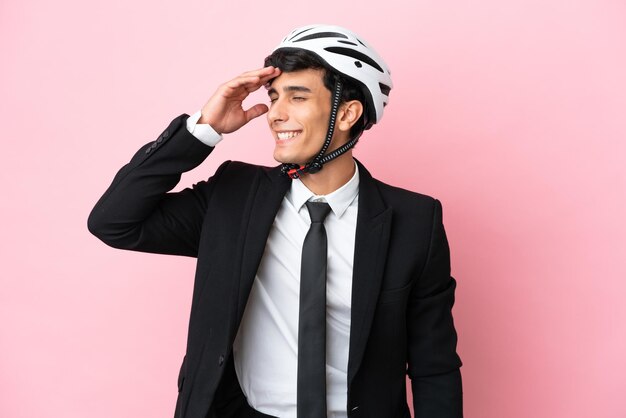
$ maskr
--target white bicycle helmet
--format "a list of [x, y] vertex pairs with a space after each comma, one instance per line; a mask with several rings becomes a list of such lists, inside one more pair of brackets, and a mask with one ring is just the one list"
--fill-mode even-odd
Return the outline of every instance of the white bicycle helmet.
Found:
[[[393, 86], [388, 67], [379, 55], [353, 32], [339, 26], [318, 24], [305, 26], [295, 29], [272, 51], [298, 49], [310, 52], [318, 57], [332, 69], [343, 77], [357, 82], [361, 87], [367, 103], [364, 103], [365, 112], [364, 117], [365, 125], [362, 129], [368, 129], [374, 124], [381, 120], [384, 108], [389, 100], [389, 93]], [[325, 141], [317, 156], [311, 161], [303, 165], [292, 163], [283, 163], [282, 168], [283, 173], [294, 179], [306, 173], [313, 174], [320, 171], [326, 163], [340, 156], [354, 146], [360, 137], [360, 133], [338, 148], [327, 153], [334, 132], [337, 113], [341, 100], [343, 85], [341, 78], [335, 78], [335, 84], [332, 94], [330, 119]]]
[[389, 69], [381, 57], [354, 32], [339, 26], [318, 24], [295, 28], [273, 51], [283, 48], [295, 48], [307, 50], [317, 55], [331, 67], [341, 74], [358, 81], [365, 86], [366, 100], [368, 100], [370, 113], [368, 117], [370, 124], [379, 122], [383, 115], [383, 110], [389, 101], [389, 93], [393, 86]]

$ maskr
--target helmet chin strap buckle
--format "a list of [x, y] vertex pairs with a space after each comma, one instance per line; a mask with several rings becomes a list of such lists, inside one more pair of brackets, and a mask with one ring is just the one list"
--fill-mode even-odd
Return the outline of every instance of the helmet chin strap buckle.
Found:
[[303, 172], [304, 166], [300, 166], [299, 168], [292, 168], [285, 171], [285, 174], [291, 178], [292, 179], [296, 179], [300, 178], [300, 177]]
[[299, 171], [300, 173], [304, 166], [300, 166], [296, 164], [288, 163], [283, 163], [281, 166], [281, 173], [286, 176], [290, 177], [292, 179], [296, 179], [300, 177]]
[[296, 179], [300, 178], [302, 174], [307, 174], [305, 173], [313, 174], [319, 172], [323, 167], [323, 165], [316, 161], [314, 161], [305, 165], [291, 164], [283, 164], [281, 168], [282, 174], [286, 175], [292, 179]]

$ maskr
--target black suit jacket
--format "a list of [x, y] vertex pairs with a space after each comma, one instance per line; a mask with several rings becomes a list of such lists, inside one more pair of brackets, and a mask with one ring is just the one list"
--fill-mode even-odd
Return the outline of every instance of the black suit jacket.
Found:
[[[197, 257], [197, 262], [186, 354], [181, 368], [176, 416], [187, 418], [220, 417], [229, 415], [221, 407], [240, 390], [232, 366], [232, 346], [273, 221], [291, 180], [281, 175], [279, 169], [226, 161], [209, 180], [177, 193], [168, 193], [178, 182], [182, 173], [199, 165], [213, 150], [192, 136], [185, 127], [186, 114], [174, 120], [157, 140], [142, 147], [127, 165], [121, 169], [90, 215], [88, 224], [91, 232], [112, 247], [141, 251]], [[373, 178], [359, 162], [360, 180], [354, 263], [348, 372], [348, 412], [351, 417], [393, 418], [409, 416], [406, 398], [406, 374], [411, 378], [415, 413], [418, 418], [458, 418], [462, 416], [460, 360], [456, 352], [456, 336], [451, 311], [454, 301], [455, 280], [450, 276], [449, 250], [442, 222], [441, 204], [433, 198], [386, 185]]]

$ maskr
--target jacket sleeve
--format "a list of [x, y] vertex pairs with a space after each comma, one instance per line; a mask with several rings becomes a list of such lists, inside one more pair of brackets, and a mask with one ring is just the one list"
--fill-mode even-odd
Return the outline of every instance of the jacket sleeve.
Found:
[[414, 286], [409, 301], [407, 322], [408, 326], [408, 367], [407, 372], [411, 380], [415, 418], [459, 418], [463, 417], [462, 406], [462, 388], [460, 371], [461, 361], [456, 352], [457, 337], [451, 312], [454, 302], [455, 280], [450, 275], [450, 256], [448, 243], [442, 221], [442, 207], [439, 201], [435, 200], [428, 258], [421, 274]]
[[[91, 233], [112, 247], [139, 251], [176, 255], [197, 256], [200, 233], [212, 186], [212, 181], [202, 182], [176, 193], [168, 193], [179, 181], [182, 173], [191, 170], [203, 162], [213, 149], [195, 138], [185, 127], [186, 114], [175, 118], [156, 140], [143, 146], [133, 157], [130, 162], [120, 169], [112, 183], [90, 213], [88, 220], [88, 227]], [[212, 178], [217, 179], [222, 170], [228, 163], [224, 163]]]

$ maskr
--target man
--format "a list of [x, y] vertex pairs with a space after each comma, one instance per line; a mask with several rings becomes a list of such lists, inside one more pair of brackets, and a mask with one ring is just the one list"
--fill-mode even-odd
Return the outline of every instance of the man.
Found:
[[[363, 131], [380, 121], [392, 86], [389, 71], [380, 57], [355, 34], [341, 27], [313, 25], [293, 30], [266, 60], [264, 68], [248, 72], [220, 86], [198, 114], [176, 118], [155, 141], [143, 147], [117, 175], [90, 215], [89, 229], [110, 246], [133, 250], [198, 257], [186, 354], [180, 373], [176, 417], [348, 417], [397, 418], [410, 416], [406, 398], [406, 374], [411, 378], [415, 417], [444, 418], [462, 416], [460, 364], [451, 312], [456, 282], [450, 276], [449, 253], [438, 200], [386, 185], [374, 179], [352, 156], [352, 148]], [[274, 157], [282, 166], [271, 169], [227, 160], [212, 177], [178, 193], [168, 193], [178, 183], [181, 174], [202, 163], [222, 137], [265, 113], [275, 142]], [[267, 86], [271, 105], [257, 104], [244, 111], [242, 101], [261, 86]]]

